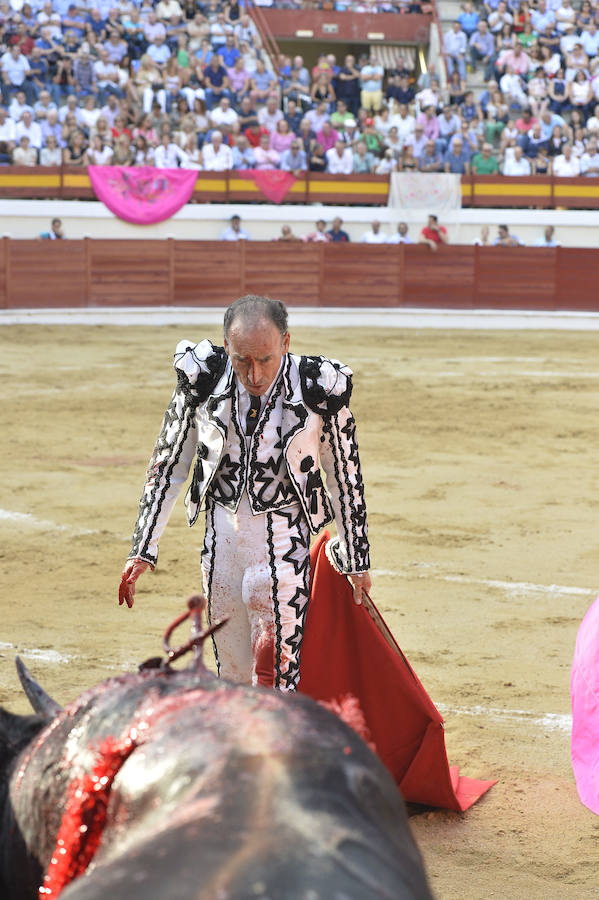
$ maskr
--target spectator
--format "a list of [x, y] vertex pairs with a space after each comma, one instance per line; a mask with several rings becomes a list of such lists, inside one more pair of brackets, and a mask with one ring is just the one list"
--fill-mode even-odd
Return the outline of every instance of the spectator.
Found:
[[599, 156], [597, 140], [594, 136], [588, 140], [586, 150], [580, 160], [580, 175], [588, 177], [599, 177]]
[[552, 175], [552, 161], [547, 152], [547, 147], [543, 144], [538, 146], [536, 157], [532, 158], [533, 175]]
[[229, 224], [221, 234], [220, 239], [226, 241], [250, 240], [250, 236], [241, 226], [241, 220], [239, 215], [235, 214], [230, 217]]
[[357, 143], [356, 149], [353, 155], [353, 170], [354, 174], [372, 174], [376, 166], [376, 159], [374, 155], [367, 150], [367, 146], [365, 141], [361, 140]]
[[454, 106], [448, 105], [444, 106], [442, 114], [436, 117], [439, 127], [437, 143], [437, 148], [441, 153], [445, 152], [453, 136], [460, 131], [461, 123], [459, 116], [456, 114]]
[[299, 139], [294, 137], [288, 150], [284, 151], [281, 156], [280, 166], [281, 170], [291, 172], [295, 177], [299, 177], [306, 172], [308, 166], [306, 154], [302, 148]]
[[534, 246], [539, 247], [553, 248], [561, 246], [559, 243], [554, 240], [554, 226], [546, 226], [544, 230], [543, 236], [536, 240]]
[[0, 144], [4, 148], [4, 152], [12, 158], [12, 153], [16, 144], [15, 124], [12, 118], [8, 116], [6, 108], [0, 105]]
[[302, 238], [299, 237], [294, 234], [290, 226], [285, 224], [281, 227], [281, 231], [280, 235], [274, 238], [273, 240], [281, 242], [302, 242]]
[[22, 136], [27, 136], [29, 144], [28, 145], [36, 151], [40, 150], [42, 146], [42, 132], [39, 124], [33, 120], [32, 114], [30, 110], [26, 109], [23, 113], [21, 120], [16, 124], [15, 131], [15, 138], [17, 143], [20, 143]]
[[86, 146], [86, 141], [84, 133], [76, 127], [70, 134], [67, 140], [66, 145], [63, 149], [63, 161], [64, 165], [73, 166], [81, 166], [85, 165]]
[[303, 113], [294, 100], [288, 100], [287, 103], [285, 115], [285, 120], [289, 126], [290, 131], [295, 134], [298, 133], [303, 116]]
[[257, 119], [249, 119], [248, 126], [244, 132], [250, 146], [255, 149], [260, 144], [260, 140], [263, 135], [269, 136], [270, 133], [266, 127], [260, 125]]
[[585, 119], [588, 118], [589, 112], [594, 100], [594, 93], [590, 81], [583, 70], [578, 69], [573, 78], [568, 84], [568, 98], [572, 108], [580, 109]]
[[340, 243], [350, 242], [349, 235], [342, 228], [343, 220], [339, 217], [335, 217], [332, 224], [332, 228], [327, 233], [330, 241], [335, 242], [342, 242]]
[[485, 175], [497, 174], [499, 170], [497, 158], [492, 153], [492, 147], [489, 143], [485, 142], [482, 147], [481, 152], [476, 153], [472, 156], [471, 163], [471, 168], [472, 174]]
[[452, 142], [450, 147], [446, 152], [443, 158], [444, 164], [444, 171], [447, 173], [470, 175], [470, 155], [464, 148], [461, 136], [457, 135]]
[[296, 56], [287, 76], [283, 79], [282, 86], [282, 93], [283, 97], [288, 103], [292, 101], [298, 105], [307, 104], [311, 102], [310, 91], [310, 77], [308, 71], [305, 67], [301, 56]]
[[169, 133], [165, 132], [162, 136], [161, 141], [155, 150], [154, 157], [154, 165], [160, 169], [174, 169], [184, 164], [187, 160], [187, 154], [172, 140]]
[[466, 56], [467, 39], [466, 35], [462, 29], [459, 21], [455, 21], [452, 26], [443, 36], [443, 46], [448, 72], [450, 75], [456, 68], [462, 80], [466, 80]]
[[239, 104], [244, 97], [249, 94], [250, 86], [250, 73], [245, 69], [243, 57], [239, 56], [232, 67], [227, 68], [228, 75], [233, 99], [236, 104]]
[[20, 90], [24, 91], [27, 101], [31, 106], [35, 101], [35, 94], [33, 86], [27, 79], [30, 68], [29, 62], [26, 56], [22, 54], [18, 45], [14, 44], [0, 57], [0, 66], [2, 77], [2, 95], [4, 104], [8, 105], [13, 94]]
[[498, 226], [498, 233], [497, 237], [493, 243], [493, 246], [513, 247], [522, 246], [521, 242], [517, 236], [509, 233], [509, 229], [507, 225], [503, 224]]
[[323, 173], [327, 167], [327, 159], [321, 144], [316, 141], [314, 141], [307, 152], [309, 172]]
[[30, 146], [30, 141], [28, 135], [24, 134], [19, 139], [18, 144], [13, 151], [12, 158], [12, 165], [33, 167], [37, 165], [38, 155], [36, 148]]
[[233, 130], [235, 125], [240, 121], [237, 113], [231, 106], [230, 100], [228, 96], [222, 96], [217, 105], [209, 113], [209, 118], [213, 126], [221, 132], [226, 142]]
[[275, 132], [271, 134], [270, 146], [280, 154], [282, 154], [289, 149], [296, 138], [295, 134], [290, 131], [287, 121], [283, 118], [278, 121]]
[[276, 106], [276, 81], [271, 72], [267, 71], [262, 59], [258, 58], [256, 65], [256, 70], [250, 80], [250, 97], [253, 104], [266, 102], [269, 98], [274, 96]]
[[363, 234], [361, 238], [361, 243], [376, 244], [388, 243], [387, 237], [384, 232], [381, 231], [379, 220], [374, 220], [371, 224], [371, 229]]
[[320, 218], [316, 223], [316, 230], [308, 234], [304, 237], [304, 242], [330, 242], [331, 240], [330, 234], [326, 230], [326, 221]]
[[480, 237], [476, 239], [473, 243], [476, 246], [481, 246], [486, 247], [490, 246], [490, 231], [488, 225], [482, 225], [480, 233]]
[[235, 170], [242, 170], [253, 169], [255, 166], [255, 161], [254, 150], [250, 145], [245, 134], [241, 134], [236, 137], [234, 145], [232, 149], [232, 168]]
[[277, 128], [278, 122], [284, 118], [282, 110], [278, 106], [276, 97], [270, 96], [266, 101], [266, 105], [261, 108], [258, 113], [258, 121], [260, 125], [268, 129], [271, 134], [275, 132]]
[[344, 65], [340, 70], [336, 79], [336, 94], [338, 100], [344, 100], [348, 109], [354, 116], [357, 115], [360, 104], [361, 88], [360, 71], [356, 66], [355, 57], [350, 54], [345, 57]]
[[316, 139], [322, 146], [325, 153], [335, 145], [336, 141], [340, 139], [340, 134], [332, 126], [329, 120], [324, 121], [320, 130], [316, 134]]
[[209, 64], [204, 70], [203, 74], [205, 86], [205, 101], [207, 109], [210, 110], [219, 102], [222, 96], [230, 97], [230, 83], [226, 69], [220, 62], [219, 56], [215, 54], [211, 59]]
[[326, 160], [326, 169], [331, 174], [343, 174], [348, 175], [353, 172], [353, 156], [351, 148], [346, 146], [341, 140], [337, 140], [333, 148], [329, 149], [325, 154]]
[[448, 244], [448, 239], [446, 227], [438, 225], [438, 217], [431, 213], [428, 217], [427, 225], [421, 230], [419, 238], [419, 243], [427, 245], [432, 250], [436, 252], [441, 244]]
[[210, 141], [204, 144], [202, 149], [203, 153], [204, 166], [206, 171], [226, 171], [232, 169], [233, 160], [231, 147], [223, 143], [223, 135], [219, 130], [213, 130]]
[[41, 148], [39, 162], [43, 166], [60, 166], [62, 162], [62, 150], [58, 145], [57, 140], [54, 134], [49, 134], [46, 140], [45, 146]]
[[327, 105], [324, 101], [316, 105], [316, 107], [309, 110], [304, 117], [310, 124], [311, 129], [315, 134], [321, 130], [325, 121], [328, 121], [328, 116]]
[[83, 42], [73, 64], [73, 73], [76, 95], [81, 98], [88, 95], [97, 93], [96, 78], [96, 73], [95, 68], [89, 53], [90, 48], [88, 42]]
[[408, 236], [408, 225], [404, 222], [399, 222], [397, 228], [397, 232], [389, 238], [388, 243], [393, 244], [413, 244], [413, 240]]
[[256, 169], [265, 170], [279, 169], [280, 158], [280, 154], [270, 146], [270, 135], [262, 135], [258, 147], [254, 149], [255, 165]]
[[39, 236], [40, 239], [45, 239], [54, 240], [65, 239], [65, 236], [61, 219], [59, 218], [53, 218], [51, 222], [51, 228], [49, 232], [42, 232]]
[[86, 152], [86, 164], [91, 165], [108, 165], [112, 162], [113, 154], [112, 147], [104, 143], [100, 135], [95, 134], [91, 141], [91, 145]]
[[480, 21], [479, 13], [473, 9], [472, 3], [468, 0], [463, 4], [462, 11], [458, 16], [457, 21], [468, 39], [473, 33], [475, 33]]
[[503, 174], [506, 176], [528, 176], [532, 174], [532, 168], [529, 159], [523, 153], [523, 148], [517, 144], [514, 148], [510, 148], [506, 153], [503, 168]]
[[364, 109], [369, 110], [377, 111], [381, 108], [383, 99], [382, 82], [383, 84], [384, 71], [383, 67], [377, 63], [375, 55], [371, 53], [368, 63], [361, 68], [360, 72], [361, 104]]
[[421, 172], [439, 172], [443, 170], [443, 158], [440, 151], [436, 149], [435, 140], [427, 140], [424, 149], [419, 158], [419, 168]]
[[580, 175], [580, 161], [572, 152], [572, 144], [565, 143], [562, 149], [562, 153], [556, 156], [553, 161], [553, 175], [556, 177], [575, 177]]

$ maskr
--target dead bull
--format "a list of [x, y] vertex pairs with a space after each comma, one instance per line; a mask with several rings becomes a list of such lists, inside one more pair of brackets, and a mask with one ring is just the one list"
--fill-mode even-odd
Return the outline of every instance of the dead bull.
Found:
[[218, 680], [204, 667], [198, 653], [192, 667], [178, 671], [163, 666], [113, 678], [88, 691], [63, 711], [24, 672], [23, 679], [38, 716], [14, 716], [0, 709], [0, 896], [6, 900], [33, 900], [39, 896], [61, 896], [61, 900], [150, 900], [157, 897], [172, 900], [404, 900], [431, 898], [419, 853], [412, 838], [401, 796], [386, 769], [356, 733], [333, 714], [306, 697], [231, 685]]

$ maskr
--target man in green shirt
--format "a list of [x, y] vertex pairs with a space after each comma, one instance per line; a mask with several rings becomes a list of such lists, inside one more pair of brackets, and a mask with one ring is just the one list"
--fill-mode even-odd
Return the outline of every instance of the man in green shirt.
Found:
[[482, 147], [482, 151], [474, 154], [471, 160], [471, 170], [474, 175], [488, 175], [497, 174], [499, 170], [497, 160], [492, 154], [492, 146], [488, 143], [484, 143]]

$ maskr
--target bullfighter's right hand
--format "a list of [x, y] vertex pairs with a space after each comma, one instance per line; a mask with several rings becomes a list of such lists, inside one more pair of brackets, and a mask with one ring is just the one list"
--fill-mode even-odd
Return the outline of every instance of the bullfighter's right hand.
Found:
[[142, 559], [128, 559], [123, 570], [119, 587], [119, 605], [126, 603], [127, 607], [131, 608], [134, 602], [135, 588], [135, 584], [137, 580], [151, 565]]

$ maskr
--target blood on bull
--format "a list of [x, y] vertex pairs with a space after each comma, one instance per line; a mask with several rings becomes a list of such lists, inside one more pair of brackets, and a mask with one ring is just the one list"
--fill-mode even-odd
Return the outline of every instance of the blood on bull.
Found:
[[[194, 626], [192, 640], [179, 652], [168, 649], [166, 662], [157, 660], [93, 687], [62, 710], [20, 665], [21, 678], [36, 715], [16, 716], [0, 708], [0, 896], [5, 900], [30, 900], [61, 895], [61, 900], [147, 900], [155, 897], [182, 900], [431, 900], [419, 852], [411, 835], [402, 798], [387, 770], [357, 733], [333, 713], [304, 696], [232, 684], [216, 677], [202, 665], [201, 642], [220, 622], [202, 632], [197, 601], [190, 605]], [[171, 661], [193, 645], [195, 658], [188, 667], [176, 670]]]

